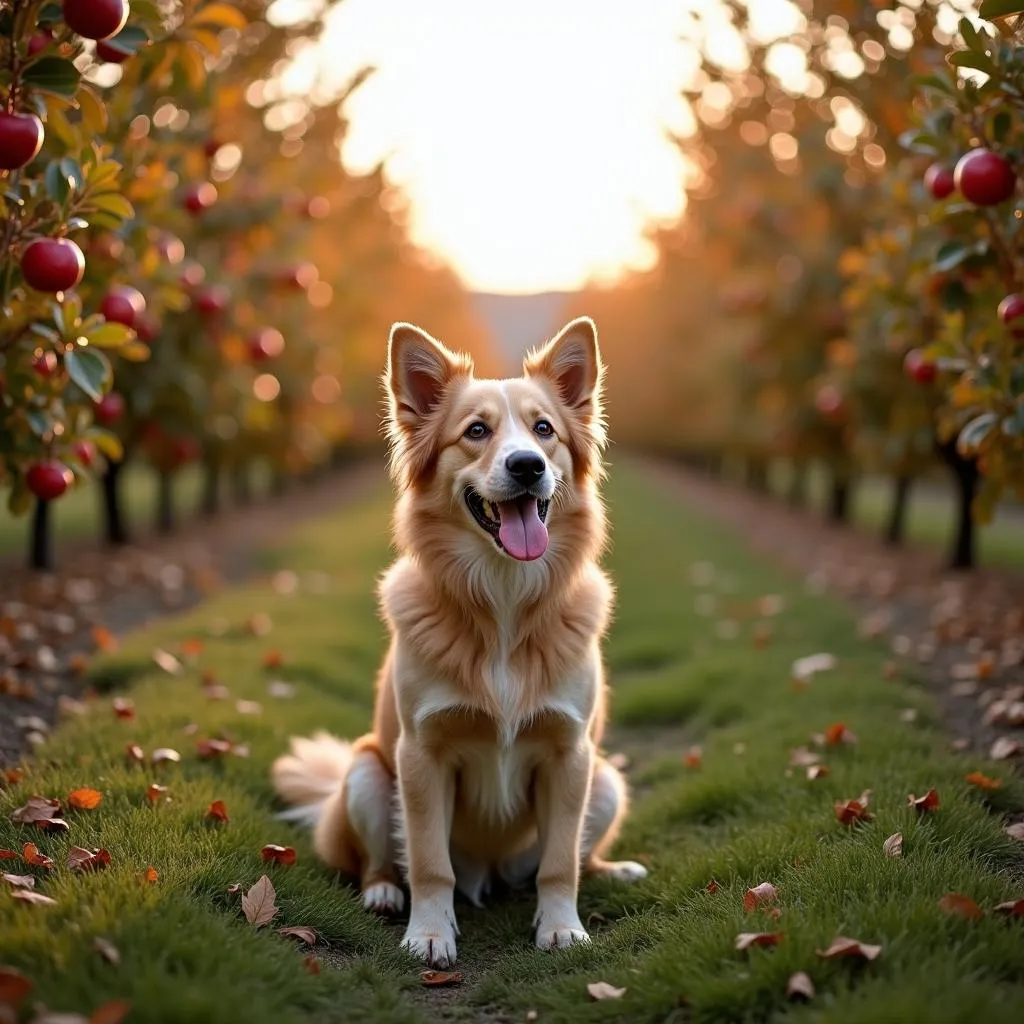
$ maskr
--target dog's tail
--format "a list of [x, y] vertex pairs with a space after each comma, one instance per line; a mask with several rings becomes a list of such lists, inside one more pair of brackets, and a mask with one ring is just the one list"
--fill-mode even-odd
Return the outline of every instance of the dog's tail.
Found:
[[279, 796], [292, 807], [278, 815], [280, 819], [315, 828], [328, 800], [339, 792], [353, 759], [352, 745], [321, 730], [310, 737], [291, 737], [291, 753], [282, 755], [276, 759], [271, 768], [272, 783]]

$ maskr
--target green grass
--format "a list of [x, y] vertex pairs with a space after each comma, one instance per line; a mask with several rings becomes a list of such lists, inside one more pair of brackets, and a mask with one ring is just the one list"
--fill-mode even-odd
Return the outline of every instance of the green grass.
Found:
[[[266, 768], [290, 735], [325, 726], [350, 737], [365, 729], [371, 710], [371, 680], [384, 640], [372, 599], [372, 580], [387, 559], [385, 491], [303, 529], [267, 555], [267, 569], [320, 570], [332, 578], [326, 594], [304, 585], [291, 597], [262, 584], [226, 592], [195, 611], [141, 632], [95, 669], [95, 683], [128, 685], [137, 710], [134, 722], [115, 720], [105, 692], [89, 716], [69, 720], [40, 754], [27, 779], [0, 799], [7, 810], [35, 792], [61, 797], [77, 785], [101, 788], [105, 801], [93, 812], [70, 812], [70, 837], [32, 836], [61, 865], [69, 843], [110, 849], [112, 866], [96, 875], [40, 874], [39, 889], [60, 901], [56, 907], [19, 906], [0, 890], [0, 959], [35, 979], [35, 995], [56, 1010], [86, 1012], [112, 998], [132, 1000], [131, 1022], [317, 1022], [520, 1021], [533, 1009], [541, 1022], [827, 1020], [831, 1022], [1021, 1020], [1024, 1013], [1024, 922], [994, 917], [973, 921], [944, 914], [937, 902], [947, 891], [965, 892], [985, 908], [1024, 895], [1021, 849], [1002, 831], [1002, 815], [1024, 807], [1024, 788], [1005, 768], [950, 752], [929, 696], [909, 682], [883, 680], [884, 649], [857, 639], [853, 616], [837, 603], [805, 591], [748, 555], [735, 536], [695, 516], [626, 465], [615, 469], [610, 489], [619, 611], [607, 652], [613, 688], [611, 747], [631, 754], [635, 803], [619, 846], [622, 855], [647, 859], [651, 877], [634, 888], [592, 879], [582, 886], [581, 914], [596, 935], [593, 945], [547, 955], [531, 947], [529, 897], [506, 898], [482, 912], [460, 905], [462, 988], [453, 995], [421, 990], [418, 965], [397, 949], [401, 929], [365, 915], [355, 894], [316, 864], [307, 835], [275, 821]], [[278, 889], [278, 925], [313, 925], [331, 945], [322, 974], [308, 975], [294, 941], [247, 926], [228, 885], [254, 882], [265, 869]], [[788, 768], [788, 750], [839, 719], [859, 736], [859, 744], [827, 753], [831, 774], [813, 783]], [[179, 678], [163, 674], [150, 660], [154, 646], [175, 650], [220, 618], [234, 627], [222, 637], [208, 637], [198, 665]], [[884, 946], [874, 963], [824, 962], [814, 955], [839, 933]], [[787, 603], [764, 650], [750, 641], [756, 620], [741, 614], [763, 594], [781, 594]], [[840, 665], [798, 692], [789, 683], [793, 658], [821, 650], [836, 653]], [[834, 821], [833, 800], [855, 796], [872, 788], [875, 821], [848, 831]], [[125, 765], [127, 742], [179, 748], [182, 763], [162, 771]], [[744, 890], [767, 879], [779, 888], [780, 920], [741, 911]], [[250, 747], [250, 757], [199, 761], [194, 740], [221, 732]], [[296, 695], [283, 701], [268, 697], [264, 654], [279, 649]], [[786, 1001], [786, 978], [797, 969], [810, 973], [819, 995], [806, 1007]], [[777, 929], [786, 936], [777, 949], [734, 952], [738, 932]], [[267, 842], [295, 845], [300, 861], [291, 868], [262, 865], [258, 850]], [[229, 701], [206, 701], [198, 683], [198, 668], [211, 669], [232, 693]], [[906, 796], [937, 788], [942, 808], [922, 819], [906, 805]], [[599, 979], [628, 989], [622, 1000], [590, 1003], [584, 986]], [[974, 768], [1005, 777], [1004, 788], [984, 795], [962, 781]], [[124, 957], [119, 968], [103, 962], [91, 946], [97, 934], [114, 942]], [[225, 800], [232, 820], [221, 827], [203, 823], [204, 810], [213, 799]], [[240, 626], [255, 611], [271, 615], [273, 631], [255, 639]], [[715, 580], [705, 588], [692, 585], [689, 568], [698, 561], [715, 565]], [[0, 847], [20, 848], [26, 832], [0, 819]], [[904, 858], [885, 858], [881, 843], [895, 830], [904, 833]], [[715, 593], [722, 610], [708, 618], [693, 610], [699, 593]], [[172, 801], [149, 807], [145, 788], [158, 778]], [[687, 770], [681, 753], [694, 742], [703, 746], [703, 766]], [[237, 714], [237, 698], [262, 701], [262, 716]], [[719, 640], [718, 620], [733, 615], [740, 635]], [[149, 863], [161, 873], [155, 886], [139, 878]], [[920, 712], [914, 725], [899, 719], [907, 706]]]

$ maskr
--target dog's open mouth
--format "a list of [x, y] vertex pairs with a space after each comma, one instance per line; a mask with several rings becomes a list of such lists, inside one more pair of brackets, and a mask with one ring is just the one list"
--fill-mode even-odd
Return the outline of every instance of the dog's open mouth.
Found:
[[496, 502], [488, 501], [472, 488], [466, 488], [465, 493], [466, 503], [474, 518], [481, 528], [491, 535], [497, 545], [515, 559], [525, 561], [537, 559], [543, 555], [548, 545], [548, 534], [546, 523], [550, 502], [525, 492], [514, 499]]

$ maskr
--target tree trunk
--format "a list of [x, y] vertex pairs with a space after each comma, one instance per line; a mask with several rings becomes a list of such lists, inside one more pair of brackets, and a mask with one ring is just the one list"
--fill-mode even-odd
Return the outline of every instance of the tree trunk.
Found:
[[792, 468], [792, 473], [787, 492], [786, 498], [789, 505], [795, 508], [803, 508], [806, 503], [806, 494], [807, 472], [806, 466], [802, 463], [795, 463]]
[[204, 463], [204, 475], [200, 509], [201, 513], [205, 516], [215, 516], [220, 510], [220, 491], [221, 469], [219, 461], [212, 459], [207, 459]]
[[950, 567], [956, 569], [970, 569], [976, 565], [976, 527], [972, 507], [980, 474], [975, 459], [965, 459], [958, 453], [955, 440], [938, 445], [940, 454], [952, 472], [957, 485], [959, 503], [958, 514], [958, 521], [949, 560]]
[[833, 477], [829, 502], [828, 517], [831, 521], [838, 523], [847, 523], [849, 519], [849, 512], [851, 485], [849, 477], [837, 472]]
[[113, 546], [122, 546], [130, 542], [122, 506], [120, 484], [124, 463], [110, 461], [102, 479], [102, 492], [104, 513], [105, 535], [107, 543]]
[[167, 535], [174, 532], [175, 525], [174, 518], [173, 483], [173, 475], [169, 472], [162, 472], [158, 473], [157, 514], [156, 526], [158, 533]]
[[33, 515], [31, 534], [30, 567], [35, 571], [52, 572], [55, 564], [54, 558], [52, 520], [50, 511], [51, 501], [37, 500]]
[[231, 478], [232, 492], [235, 503], [242, 506], [248, 506], [252, 500], [252, 489], [248, 463], [240, 463], [233, 468]]
[[890, 545], [901, 545], [904, 540], [906, 517], [913, 478], [908, 475], [899, 475], [893, 481], [892, 501], [884, 539]]

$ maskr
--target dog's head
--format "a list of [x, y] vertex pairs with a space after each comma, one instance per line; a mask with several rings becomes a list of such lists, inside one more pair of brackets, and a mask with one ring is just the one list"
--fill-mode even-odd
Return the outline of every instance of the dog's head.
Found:
[[391, 331], [386, 379], [393, 474], [401, 490], [415, 496], [417, 506], [435, 523], [441, 518], [471, 535], [497, 556], [528, 562], [544, 556], [549, 546], [549, 527], [556, 529], [558, 515], [569, 515], [591, 497], [592, 484], [600, 473], [600, 456], [605, 440], [600, 397], [603, 372], [595, 326], [589, 318], [579, 318], [566, 325], [552, 341], [525, 357], [522, 377], [500, 380], [474, 379], [471, 358], [453, 353], [425, 332], [409, 324], [395, 324]]

